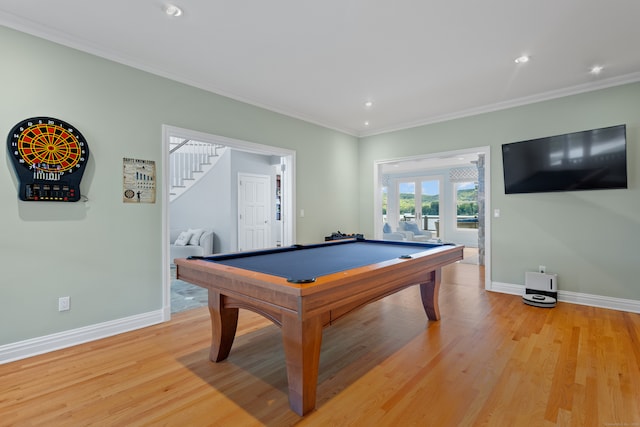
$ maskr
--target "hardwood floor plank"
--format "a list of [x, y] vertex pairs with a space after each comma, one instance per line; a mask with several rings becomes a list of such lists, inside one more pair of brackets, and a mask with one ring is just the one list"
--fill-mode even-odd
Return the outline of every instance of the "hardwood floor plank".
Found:
[[440, 294], [441, 321], [427, 321], [416, 286], [372, 304], [340, 320], [323, 331], [316, 410], [302, 419], [289, 409], [283, 347], [279, 328], [260, 316], [241, 309], [236, 338], [228, 360], [217, 364], [209, 361], [210, 323], [207, 307], [176, 314], [171, 322], [0, 366], [0, 426], [374, 426], [591, 426], [640, 424], [640, 315], [561, 303], [551, 309], [527, 306], [516, 296], [485, 292], [478, 266], [457, 263], [443, 270]]

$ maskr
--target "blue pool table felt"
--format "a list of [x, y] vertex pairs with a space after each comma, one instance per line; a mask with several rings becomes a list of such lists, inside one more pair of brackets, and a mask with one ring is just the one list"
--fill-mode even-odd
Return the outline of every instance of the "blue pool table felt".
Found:
[[364, 266], [398, 258], [404, 258], [443, 245], [438, 244], [378, 241], [346, 241], [333, 243], [302, 246], [294, 246], [270, 250], [205, 257], [204, 260], [248, 270], [286, 278], [289, 282], [300, 283], [313, 282], [317, 277]]

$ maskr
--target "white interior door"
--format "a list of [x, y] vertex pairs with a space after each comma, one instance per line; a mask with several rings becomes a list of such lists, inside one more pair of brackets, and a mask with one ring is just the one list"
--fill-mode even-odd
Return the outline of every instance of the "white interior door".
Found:
[[245, 174], [241, 173], [238, 176], [238, 249], [241, 251], [260, 249], [269, 247], [270, 237], [271, 209], [271, 192], [270, 177], [266, 175]]

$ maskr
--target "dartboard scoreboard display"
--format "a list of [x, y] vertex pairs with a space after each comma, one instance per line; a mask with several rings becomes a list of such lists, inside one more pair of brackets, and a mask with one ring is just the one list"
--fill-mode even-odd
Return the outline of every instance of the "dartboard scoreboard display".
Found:
[[76, 128], [61, 120], [48, 117], [34, 117], [22, 121], [15, 125], [10, 132], [7, 139], [8, 149], [19, 180], [18, 196], [23, 201], [48, 201], [75, 202], [80, 200], [80, 184], [89, 156], [89, 149], [86, 140]]

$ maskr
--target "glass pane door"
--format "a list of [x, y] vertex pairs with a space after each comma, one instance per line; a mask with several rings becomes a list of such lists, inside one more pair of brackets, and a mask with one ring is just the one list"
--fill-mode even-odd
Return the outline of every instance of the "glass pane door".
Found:
[[416, 181], [399, 181], [399, 219], [402, 221], [410, 221], [416, 219], [416, 206], [417, 202], [416, 193]]
[[478, 229], [478, 193], [477, 184], [472, 181], [468, 182], [461, 182], [455, 183], [456, 207], [456, 229]]
[[435, 238], [438, 234], [437, 229], [439, 224], [440, 214], [440, 179], [429, 179], [420, 181], [421, 195], [421, 202], [420, 211], [422, 215], [422, 228], [433, 232]]
[[410, 180], [400, 181], [398, 194], [399, 218], [400, 221], [415, 221], [418, 226], [421, 230], [429, 230], [433, 232], [434, 236], [437, 235], [437, 227], [440, 216], [440, 193], [441, 179], [435, 178], [413, 178]]

